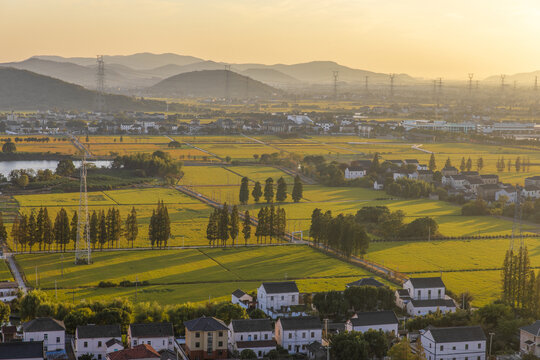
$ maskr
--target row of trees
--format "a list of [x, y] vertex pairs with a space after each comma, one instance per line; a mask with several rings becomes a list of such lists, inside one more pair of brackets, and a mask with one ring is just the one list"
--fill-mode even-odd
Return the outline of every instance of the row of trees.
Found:
[[497, 160], [496, 167], [498, 172], [504, 172], [505, 169], [509, 172], [514, 168], [516, 172], [521, 172], [530, 171], [530, 167], [531, 165], [529, 157], [523, 157], [517, 156], [513, 163], [511, 159], [508, 159], [507, 162], [503, 156]]
[[424, 181], [416, 180], [402, 177], [388, 183], [385, 188], [386, 192], [390, 195], [403, 197], [406, 198], [417, 198], [426, 197], [430, 195], [434, 190], [434, 186], [431, 184]]
[[312, 211], [311, 222], [309, 233], [316, 245], [321, 244], [326, 247], [330, 248], [346, 257], [349, 257], [354, 254], [365, 254], [369, 245], [369, 238], [365, 230], [364, 226], [355, 221], [355, 216], [340, 214], [333, 218], [331, 211], [329, 210], [324, 213], [317, 208]]
[[[23, 252], [28, 248], [31, 253], [32, 248], [37, 245], [39, 250], [51, 250], [51, 245], [56, 244], [56, 251], [61, 250], [65, 252], [67, 245], [71, 242], [75, 243], [77, 239], [78, 221], [78, 212], [73, 212], [71, 220], [66, 210], [62, 208], [57, 212], [54, 222], [52, 221], [47, 207], [40, 207], [39, 211], [32, 210], [29, 214], [19, 214], [15, 217], [11, 231], [11, 235], [15, 243], [21, 246]], [[101, 250], [106, 244], [108, 248], [117, 246], [122, 233], [132, 245], [138, 234], [137, 215], [134, 207], [128, 215], [124, 225], [121, 218], [119, 209], [113, 206], [107, 210], [93, 211], [89, 218], [89, 228], [83, 229], [84, 233], [79, 235], [84, 236], [88, 233], [93, 250], [98, 244]], [[4, 241], [7, 237], [7, 233], [2, 232], [3, 222], [0, 217], [0, 236]]]
[[146, 176], [146, 174], [150, 174], [154, 176], [169, 177], [175, 177], [180, 175], [182, 164], [181, 162], [174, 161], [168, 154], [162, 151], [156, 151], [152, 154], [146, 153], [138, 153], [129, 155], [119, 156], [114, 159], [111, 166], [116, 169], [123, 168], [133, 170], [138, 170], [142, 176]]
[[262, 207], [258, 213], [258, 220], [255, 233], [257, 239], [257, 243], [261, 243], [264, 237], [264, 243], [266, 243], [268, 237], [270, 237], [270, 244], [274, 238], [283, 238], [286, 233], [286, 212], [284, 208], [276, 207], [272, 206]]
[[167, 208], [162, 201], [158, 201], [157, 207], [152, 213], [148, 230], [148, 235], [152, 248], [156, 246], [160, 248], [167, 247], [168, 241], [170, 237], [171, 233], [171, 224]]
[[[252, 197], [257, 204], [260, 200], [262, 196], [267, 203], [272, 203], [275, 197], [276, 202], [283, 202], [288, 198], [287, 188], [287, 184], [283, 177], [280, 177], [277, 182], [277, 186], [274, 190], [274, 180], [270, 177], [265, 180], [264, 191], [260, 182], [256, 182], [251, 192]], [[239, 200], [241, 204], [246, 205], [249, 200], [249, 179], [246, 177], [242, 177], [239, 195]], [[299, 176], [297, 175], [294, 181], [293, 190], [291, 195], [294, 202], [299, 202], [303, 195], [303, 186]]]
[[[206, 235], [209, 242], [210, 246], [217, 246], [220, 242], [222, 247], [226, 247], [227, 241], [232, 238], [232, 244], [234, 247], [240, 231], [240, 217], [238, 207], [235, 205], [230, 209], [226, 202], [221, 208], [215, 208], [213, 212], [210, 215], [206, 231]], [[251, 218], [248, 210], [246, 210], [243, 216], [242, 229], [242, 233], [246, 245], [251, 237]]]

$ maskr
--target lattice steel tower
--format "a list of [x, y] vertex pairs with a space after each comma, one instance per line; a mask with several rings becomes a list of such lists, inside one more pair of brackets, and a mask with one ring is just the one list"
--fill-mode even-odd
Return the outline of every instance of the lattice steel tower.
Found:
[[333, 83], [334, 89], [333, 87], [334, 95], [334, 100], [337, 100], [338, 92], [338, 85], [339, 71], [333, 71]]
[[89, 231], [88, 199], [87, 194], [87, 179], [86, 158], [86, 154], [85, 154], [81, 163], [80, 174], [80, 192], [78, 216], [75, 258], [75, 264], [91, 264], [91, 251]]
[[104, 96], [105, 92], [105, 68], [104, 64], [103, 55], [98, 55], [97, 58], [96, 82], [96, 110], [99, 112], [103, 112], [105, 109], [105, 100]]

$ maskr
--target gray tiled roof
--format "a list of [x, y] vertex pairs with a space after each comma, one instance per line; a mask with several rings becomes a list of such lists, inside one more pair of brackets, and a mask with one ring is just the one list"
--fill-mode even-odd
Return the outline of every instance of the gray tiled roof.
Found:
[[520, 328], [520, 329], [525, 331], [536, 336], [540, 336], [540, 320], [537, 320], [536, 322], [530, 325], [524, 326]]
[[298, 293], [299, 291], [297, 286], [295, 282], [293, 281], [290, 281], [286, 282], [279, 282], [261, 283], [264, 288], [267, 294], [284, 293]]
[[171, 323], [146, 323], [142, 324], [130, 324], [130, 332], [132, 337], [165, 337], [174, 336], [173, 327]]
[[394, 324], [398, 324], [398, 319], [393, 311], [377, 311], [375, 312], [369, 312], [357, 313], [358, 318], [351, 318], [350, 320], [353, 326], [366, 326], [373, 325]]
[[412, 305], [416, 308], [429, 307], [456, 307], [454, 301], [451, 299], [435, 299], [419, 300], [411, 299], [411, 301]]
[[433, 328], [429, 328], [428, 330], [433, 337], [436, 343], [449, 343], [471, 341], [485, 341], [486, 339], [485, 334], [480, 326], [465, 326], [461, 327]]
[[203, 317], [205, 316], [199, 318], [191, 320], [184, 322], [186, 329], [190, 331], [211, 331], [228, 330], [228, 328], [223, 321], [220, 320], [213, 317]]
[[363, 278], [353, 282], [346, 284], [347, 287], [356, 286], [367, 286], [382, 287], [385, 285], [371, 277], [369, 278]]
[[0, 343], [0, 359], [23, 359], [36, 358], [43, 359], [44, 355], [43, 342], [41, 341], [33, 341], [29, 342], [16, 342]]
[[272, 322], [268, 319], [244, 319], [240, 320], [231, 320], [232, 328], [236, 333], [243, 332], [274, 331], [273, 330]]
[[52, 318], [46, 317], [37, 318], [24, 323], [23, 326], [23, 332], [33, 332], [54, 331], [60, 331], [65, 330], [65, 326], [63, 322]]
[[322, 329], [322, 325], [320, 319], [317, 317], [293, 317], [291, 318], [280, 318], [279, 320], [282, 326], [283, 330], [291, 330], [318, 329]]
[[430, 288], [438, 288], [445, 287], [444, 283], [440, 277], [427, 277], [423, 278], [411, 278], [409, 279], [411, 283], [415, 289]]

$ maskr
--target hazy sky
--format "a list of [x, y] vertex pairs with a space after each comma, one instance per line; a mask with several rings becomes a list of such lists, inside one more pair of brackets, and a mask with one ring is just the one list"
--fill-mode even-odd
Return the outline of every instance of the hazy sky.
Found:
[[170, 52], [229, 62], [292, 63], [316, 60], [333, 60], [348, 66], [382, 72], [404, 72], [415, 76], [465, 78], [469, 71], [484, 76], [502, 73], [526, 72], [540, 69], [540, 0], [251, 0], [0, 0], [0, 62], [22, 60], [33, 55], [92, 56], [99, 54], [129, 54], [137, 52]]

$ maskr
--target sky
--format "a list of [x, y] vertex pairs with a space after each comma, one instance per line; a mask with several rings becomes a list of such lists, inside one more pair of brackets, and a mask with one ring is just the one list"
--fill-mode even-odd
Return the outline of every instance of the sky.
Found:
[[428, 78], [466, 79], [469, 72], [481, 79], [490, 75], [519, 73], [540, 70], [540, 0], [226, 0], [0, 0], [0, 62], [19, 61], [37, 55], [84, 56], [93, 57], [97, 54], [115, 55], [142, 52], [162, 53], [169, 52], [232, 63], [296, 63], [317, 60], [330, 60], [351, 67], [386, 73], [403, 73]]

